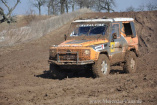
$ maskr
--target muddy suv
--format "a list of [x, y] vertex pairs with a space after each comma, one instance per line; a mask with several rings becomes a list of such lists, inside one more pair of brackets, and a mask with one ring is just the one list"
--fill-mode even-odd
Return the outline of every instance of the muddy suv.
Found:
[[91, 69], [96, 77], [101, 77], [109, 74], [110, 72], [110, 66], [117, 65], [123, 65], [124, 71], [131, 73], [135, 72], [136, 70], [137, 62], [136, 64], [136, 59], [138, 56], [138, 38], [135, 30], [134, 19], [132, 18], [103, 18], [101, 19], [87, 19], [83, 20], [83, 19], [73, 21], [68, 32], [68, 35], [64, 35], [65, 39], [66, 40], [62, 43], [58, 45], [54, 45], [50, 48], [49, 53], [50, 51], [49, 59], [48, 61], [50, 65], [50, 69], [55, 77], [58, 78], [61, 73], [61, 68], [70, 69], [71, 67], [74, 71], [76, 67], [80, 67], [84, 66], [91, 67]]

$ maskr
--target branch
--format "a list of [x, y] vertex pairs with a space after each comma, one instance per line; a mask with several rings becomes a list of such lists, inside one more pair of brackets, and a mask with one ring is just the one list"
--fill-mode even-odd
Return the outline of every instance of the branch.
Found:
[[21, 1], [19, 0], [17, 0], [16, 4], [15, 5], [12, 9], [12, 11], [16, 8], [17, 4]]
[[14, 9], [15, 9], [17, 5], [20, 1], [21, 0], [17, 0], [17, 1], [13, 8], [9, 9], [9, 14], [8, 12], [7, 16], [11, 14]]
[[8, 19], [4, 13], [4, 11], [0, 6], [0, 13], [4, 18], [4, 20], [8, 20]]
[[107, 8], [103, 6], [102, 6], [99, 8], [107, 10]]
[[8, 11], [10, 10], [9, 6], [5, 3], [7, 2], [3, 0], [1, 0], [3, 4], [7, 7]]
[[38, 8], [39, 8], [38, 4], [36, 4], [34, 3], [33, 5]]
[[47, 7], [50, 7], [52, 5], [52, 1], [50, 1], [52, 0], [48, 1]]
[[34, 2], [33, 5], [33, 6], [38, 8], [39, 10], [39, 7], [44, 5], [46, 2], [45, 0], [38, 0], [40, 1], [36, 0], [35, 4]]

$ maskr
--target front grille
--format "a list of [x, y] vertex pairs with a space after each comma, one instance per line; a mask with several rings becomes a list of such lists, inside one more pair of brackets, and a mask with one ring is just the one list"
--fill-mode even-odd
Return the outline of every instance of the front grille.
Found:
[[76, 54], [72, 54], [69, 53], [65, 54], [59, 54], [59, 60], [62, 61], [77, 61], [77, 52]]
[[84, 55], [83, 51], [84, 53], [84, 49], [59, 49], [55, 51], [57, 52], [55, 53], [51, 53], [51, 50], [50, 53], [50, 59], [49, 57], [50, 60], [63, 61], [63, 62], [66, 61], [64, 62], [69, 61], [79, 61], [90, 60], [90, 55]]
[[80, 56], [81, 53], [81, 50], [79, 49], [58, 49], [58, 53], [67, 52], [78, 52]]

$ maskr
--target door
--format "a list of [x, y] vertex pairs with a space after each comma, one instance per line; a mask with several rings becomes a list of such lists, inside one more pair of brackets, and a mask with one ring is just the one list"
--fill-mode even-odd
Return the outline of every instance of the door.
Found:
[[[119, 22], [115, 22], [117, 23], [112, 23], [111, 28], [111, 33], [110, 37], [111, 35], [110, 42], [111, 40], [110, 45], [110, 49], [111, 59], [111, 63], [116, 63], [122, 61], [123, 61], [122, 48], [122, 44], [121, 46], [122, 42], [121, 44], [122, 39], [121, 36], [120, 32], [121, 34], [120, 29], [122, 28], [120, 28], [122, 24]], [[115, 39], [113, 39], [113, 34], [115, 34], [116, 33], [117, 38]]]

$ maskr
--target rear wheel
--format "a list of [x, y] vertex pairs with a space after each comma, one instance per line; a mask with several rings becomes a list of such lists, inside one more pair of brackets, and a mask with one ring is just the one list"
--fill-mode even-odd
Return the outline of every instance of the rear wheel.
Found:
[[125, 59], [125, 63], [123, 68], [125, 72], [129, 73], [133, 73], [136, 72], [137, 66], [137, 59], [136, 61], [137, 58], [134, 52], [128, 52], [126, 55]]
[[59, 66], [54, 64], [50, 64], [50, 70], [52, 74], [52, 78], [57, 79], [62, 79], [66, 77], [65, 73], [60, 70]]
[[99, 59], [94, 63], [96, 64], [93, 64], [92, 68], [93, 72], [96, 77], [102, 77], [108, 75], [110, 72], [110, 62], [108, 58], [105, 54], [100, 54]]

